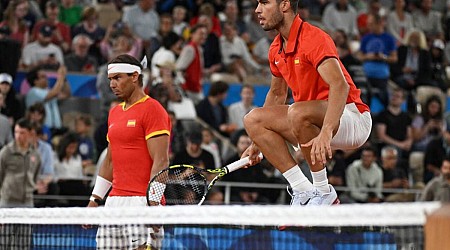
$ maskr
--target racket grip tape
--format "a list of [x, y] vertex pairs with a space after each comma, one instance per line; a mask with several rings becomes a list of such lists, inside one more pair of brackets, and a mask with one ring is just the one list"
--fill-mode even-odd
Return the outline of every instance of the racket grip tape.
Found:
[[159, 182], [155, 181], [150, 183], [150, 187], [148, 191], [148, 200], [151, 201], [160, 203], [166, 187], [166, 184]]
[[[227, 169], [227, 173], [229, 173], [241, 168], [249, 164], [249, 158], [248, 156], [246, 157], [241, 159], [230, 164], [224, 167]], [[258, 156], [261, 159], [263, 159], [263, 156], [261, 152]]]

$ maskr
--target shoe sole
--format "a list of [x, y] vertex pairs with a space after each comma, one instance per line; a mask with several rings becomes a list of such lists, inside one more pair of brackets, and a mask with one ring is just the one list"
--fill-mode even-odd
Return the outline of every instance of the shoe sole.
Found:
[[[277, 226], [277, 229], [280, 231], [285, 231], [287, 229], [294, 228], [298, 229], [299, 228], [303, 228], [303, 226], [287, 226], [283, 225], [281, 226]], [[339, 205], [340, 203], [339, 197], [338, 199], [337, 197], [331, 205]]]

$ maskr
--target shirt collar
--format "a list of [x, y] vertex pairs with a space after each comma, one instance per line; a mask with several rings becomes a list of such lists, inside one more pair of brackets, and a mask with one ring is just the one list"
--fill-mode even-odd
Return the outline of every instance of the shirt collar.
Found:
[[[298, 37], [300, 33], [302, 25], [304, 21], [297, 15], [294, 19], [294, 20], [290, 29], [288, 41], [285, 52], [286, 54], [294, 52], [298, 42]], [[278, 40], [279, 38], [280, 49], [278, 50], [280, 54], [283, 49], [283, 39], [280, 33], [277, 37]]]

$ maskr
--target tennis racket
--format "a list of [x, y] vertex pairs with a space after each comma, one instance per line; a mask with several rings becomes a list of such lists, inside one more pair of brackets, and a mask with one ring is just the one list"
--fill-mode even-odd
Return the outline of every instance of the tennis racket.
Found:
[[[219, 179], [228, 174], [249, 164], [249, 158], [245, 157], [219, 169], [215, 169], [211, 170], [207, 169], [202, 169], [191, 165], [183, 164], [170, 166], [164, 169], [150, 180], [147, 190], [147, 201], [148, 205], [157, 205], [161, 204], [166, 205], [201, 205], [204, 201], [208, 192]], [[259, 156], [261, 160], [264, 156], [260, 154]], [[209, 184], [207, 180], [211, 180]]]

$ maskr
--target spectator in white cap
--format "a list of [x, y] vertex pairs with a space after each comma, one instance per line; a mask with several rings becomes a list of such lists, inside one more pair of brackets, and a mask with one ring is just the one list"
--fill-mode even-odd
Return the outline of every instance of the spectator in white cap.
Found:
[[0, 94], [4, 95], [4, 100], [3, 105], [0, 105], [1, 114], [5, 115], [9, 119], [11, 127], [19, 118], [23, 117], [24, 109], [22, 104], [16, 96], [16, 93], [12, 85], [13, 83], [13, 79], [11, 75], [7, 73], [0, 73]]

